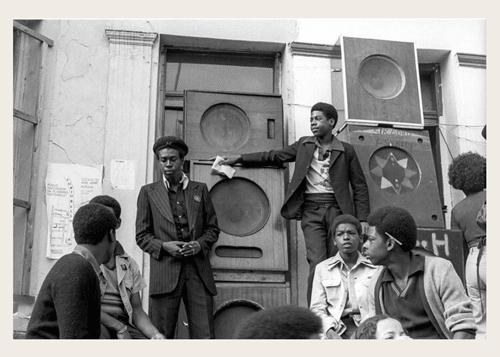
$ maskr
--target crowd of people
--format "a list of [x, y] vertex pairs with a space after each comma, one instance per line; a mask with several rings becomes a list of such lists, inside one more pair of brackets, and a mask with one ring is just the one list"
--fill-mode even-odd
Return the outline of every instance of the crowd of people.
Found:
[[[282, 149], [226, 157], [222, 163], [227, 165], [264, 166], [295, 162], [295, 168], [281, 211], [283, 218], [300, 220], [304, 235], [309, 269], [307, 289], [307, 307], [287, 306], [268, 308], [254, 313], [239, 324], [233, 337], [239, 339], [469, 339], [486, 337], [486, 159], [474, 152], [456, 156], [449, 168], [449, 184], [467, 196], [452, 209], [452, 228], [461, 230], [468, 248], [465, 287], [450, 261], [417, 250], [417, 225], [410, 213], [402, 207], [385, 206], [370, 213], [368, 189], [360, 163], [352, 146], [339, 140], [332, 134], [339, 116], [331, 104], [317, 103], [312, 107], [310, 122], [312, 134]], [[220, 233], [215, 210], [206, 184], [191, 180], [182, 170], [188, 147], [179, 137], [165, 136], [154, 142], [153, 151], [162, 174], [161, 180], [142, 187], [137, 200], [136, 243], [150, 258], [149, 294], [150, 304], [149, 314], [143, 310], [140, 293], [147, 286], [138, 265], [116, 239], [115, 232], [121, 225], [121, 206], [115, 199], [106, 195], [97, 196], [79, 208], [72, 220], [76, 244], [73, 252], [58, 260], [45, 278], [35, 303], [25, 338], [173, 339], [175, 335], [181, 300], [185, 305], [190, 338], [201, 339], [215, 338], [213, 296], [218, 294], [208, 254]]]

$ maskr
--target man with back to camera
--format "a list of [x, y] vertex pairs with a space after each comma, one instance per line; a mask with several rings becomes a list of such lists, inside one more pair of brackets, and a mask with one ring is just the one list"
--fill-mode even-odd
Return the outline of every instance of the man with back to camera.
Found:
[[365, 254], [375, 265], [381, 265], [386, 267], [373, 277], [368, 291], [369, 303], [369, 315], [386, 314], [397, 317], [413, 339], [474, 339], [477, 329], [472, 312], [472, 304], [451, 262], [439, 257], [413, 255], [411, 251], [416, 245], [417, 237], [417, 229], [415, 221], [409, 212], [402, 208], [393, 206], [385, 206], [368, 215], [369, 226], [367, 239], [364, 244]]
[[188, 152], [188, 147], [181, 138], [170, 136], [166, 136], [158, 139], [152, 147], [163, 175], [161, 180], [142, 187], [138, 196], [136, 226], [136, 240], [139, 247], [150, 255], [150, 316], [153, 323], [168, 339], [174, 338], [181, 298], [186, 309], [190, 339], [203, 339], [214, 338], [213, 309], [213, 296], [217, 293], [209, 256], [212, 245], [218, 240], [219, 231], [216, 214], [206, 184], [189, 180], [182, 170], [185, 156]]
[[236, 339], [318, 339], [323, 338], [322, 333], [322, 322], [320, 317], [307, 308], [290, 305], [272, 307], [258, 311], [243, 319], [240, 324], [236, 327], [233, 338]]
[[[120, 242], [116, 241], [113, 257], [109, 261], [100, 266], [104, 279], [101, 279], [101, 339], [164, 339], [165, 337], [159, 332], [143, 309], [140, 293], [146, 286], [137, 262], [125, 252]], [[89, 203], [99, 203], [112, 210], [117, 220], [117, 230], [121, 224], [121, 207], [118, 201], [109, 195], [99, 195], [92, 198]]]
[[[356, 154], [352, 145], [338, 140], [332, 133], [338, 119], [337, 110], [330, 104], [320, 102], [311, 107], [310, 126], [313, 136], [302, 137], [294, 143], [280, 150], [272, 150], [268, 152], [258, 152], [227, 157], [221, 164], [231, 165], [240, 163], [244, 166], [252, 167], [267, 166], [281, 166], [287, 162], [295, 162], [295, 169], [281, 209], [281, 215], [286, 219], [292, 219], [301, 220], [301, 227], [304, 234], [309, 270], [307, 293], [307, 301], [310, 305], [312, 283], [316, 265], [320, 262], [335, 255], [338, 250], [329, 238], [330, 223], [338, 216], [342, 214], [349, 214], [358, 218], [361, 222], [363, 233], [367, 230], [366, 220], [370, 210], [368, 188], [365, 177]], [[350, 188], [353, 194], [351, 198]]]
[[100, 271], [99, 265], [108, 262], [112, 257], [116, 241], [115, 232], [117, 221], [113, 213], [106, 207], [100, 204], [93, 203], [80, 207], [73, 218], [73, 227], [77, 245], [72, 253], [63, 256], [53, 266], [44, 280], [35, 303], [28, 326], [26, 335], [26, 339], [98, 339], [100, 335], [100, 319], [101, 299], [99, 279]]

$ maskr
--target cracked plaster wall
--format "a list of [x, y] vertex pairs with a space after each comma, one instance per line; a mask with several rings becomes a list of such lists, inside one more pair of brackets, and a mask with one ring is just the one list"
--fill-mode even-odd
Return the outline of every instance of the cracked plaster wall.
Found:
[[104, 31], [101, 27], [87, 26], [81, 21], [67, 21], [62, 24], [60, 38], [54, 40], [57, 44], [57, 54], [53, 72], [52, 88], [54, 96], [51, 113], [50, 150], [49, 154], [50, 162], [67, 163], [75, 163], [87, 165], [102, 165], [104, 149], [103, 145], [105, 132], [107, 78], [109, 45]]
[[[32, 256], [32, 272], [30, 282], [30, 294], [36, 295], [46, 275], [55, 261], [45, 258], [47, 226], [44, 183], [47, 163], [60, 163], [90, 165], [104, 165], [106, 128], [109, 57], [110, 46], [105, 29], [148, 32], [172, 35], [255, 41], [287, 43], [296, 37], [296, 20], [252, 20], [248, 21], [232, 20], [120, 20], [105, 20], [42, 20], [37, 30], [54, 41], [54, 47], [47, 52], [47, 72], [43, 104], [41, 148], [41, 167], [38, 180], [38, 196], [35, 221], [35, 232]], [[135, 73], [130, 73], [131, 81]]]

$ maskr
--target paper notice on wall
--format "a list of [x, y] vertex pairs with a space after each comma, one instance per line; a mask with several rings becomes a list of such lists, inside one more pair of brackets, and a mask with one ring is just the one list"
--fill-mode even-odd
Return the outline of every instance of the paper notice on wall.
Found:
[[72, 252], [76, 244], [74, 237], [73, 228], [72, 224], [74, 215], [80, 206], [87, 204], [90, 199], [97, 195], [102, 194], [102, 178], [103, 166], [88, 166], [72, 164], [55, 164], [49, 163], [46, 181], [46, 197], [48, 220], [48, 240], [46, 254], [47, 258], [54, 259], [58, 259], [64, 255]]
[[115, 189], [126, 189], [133, 190], [135, 187], [135, 162], [131, 160], [111, 160], [110, 174], [110, 178], [111, 186]]

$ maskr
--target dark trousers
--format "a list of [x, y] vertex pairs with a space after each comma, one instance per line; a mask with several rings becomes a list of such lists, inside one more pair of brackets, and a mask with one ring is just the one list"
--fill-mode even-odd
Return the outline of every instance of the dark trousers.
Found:
[[181, 300], [184, 302], [188, 323], [189, 334], [191, 339], [211, 339], [215, 338], [213, 318], [213, 297], [206, 289], [203, 282], [200, 278], [194, 261], [190, 259], [186, 259], [183, 263], [178, 283], [174, 291], [170, 293], [151, 296], [150, 301], [151, 302], [150, 315], [153, 324], [158, 328], [159, 332], [165, 335], [169, 339], [174, 339], [177, 323]]
[[309, 265], [309, 272], [307, 290], [307, 300], [308, 306], [310, 305], [312, 286], [316, 265], [326, 259], [335, 255], [339, 251], [334, 244], [330, 230], [330, 225], [336, 217], [342, 214], [341, 210], [336, 202], [323, 204], [306, 201], [302, 214], [301, 227], [304, 234], [307, 258]]

